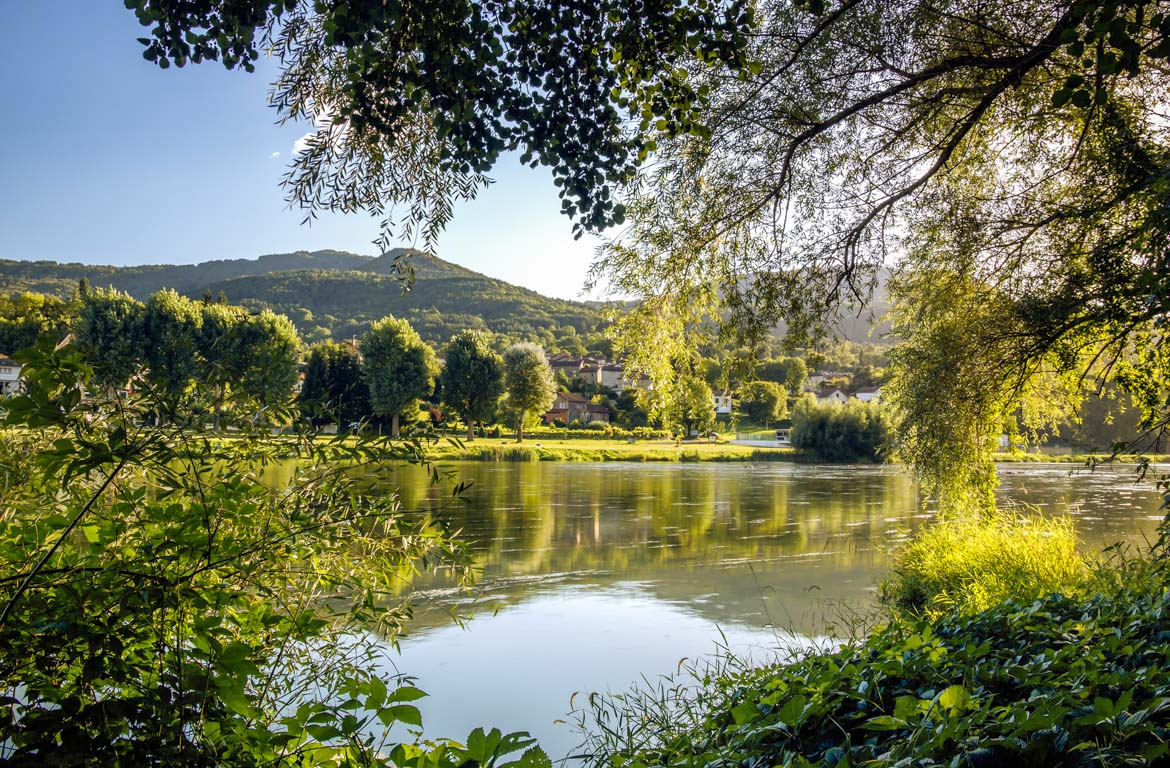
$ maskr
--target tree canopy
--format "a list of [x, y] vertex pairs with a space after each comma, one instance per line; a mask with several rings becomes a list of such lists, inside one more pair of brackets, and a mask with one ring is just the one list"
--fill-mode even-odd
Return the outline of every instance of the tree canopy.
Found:
[[716, 416], [712, 390], [705, 380], [695, 375], [685, 375], [680, 377], [664, 414], [664, 421], [682, 429], [683, 437], [688, 437], [693, 433], [706, 431], [714, 428], [716, 424]]
[[522, 442], [524, 422], [529, 414], [545, 411], [551, 406], [556, 396], [556, 383], [543, 349], [538, 345], [530, 343], [521, 343], [510, 346], [504, 353], [502, 359], [504, 389], [507, 394], [506, 407], [517, 415], [517, 442]]
[[368, 386], [362, 376], [361, 356], [355, 344], [326, 341], [316, 345], [311, 350], [306, 368], [302, 390], [298, 399], [302, 409], [311, 417], [327, 414], [329, 420], [337, 422], [341, 432], [347, 431], [350, 424], [368, 417], [371, 411]]
[[128, 295], [114, 290], [101, 288], [87, 290], [82, 298], [78, 318], [75, 324], [75, 336], [94, 372], [94, 383], [107, 389], [124, 386], [140, 369], [145, 353], [145, 306]]
[[150, 36], [141, 38], [145, 57], [163, 67], [218, 59], [225, 67], [251, 69], [263, 50], [273, 51], [282, 68], [271, 98], [283, 119], [315, 118], [321, 126], [284, 181], [292, 199], [312, 209], [367, 210], [381, 214], [394, 205], [404, 209], [405, 237], [419, 224], [429, 244], [450, 215], [452, 200], [473, 196], [503, 151], [519, 150], [523, 162], [550, 167], [567, 211], [584, 228], [623, 220], [615, 189], [654, 148], [657, 135], [705, 130], [698, 118], [706, 93], [692, 83], [689, 72], [722, 63], [739, 69], [753, 17], [747, 0], [601, 0], [591, 3], [514, 0], [413, 0], [325, 3], [306, 0], [260, 0], [244, 3], [216, 0], [126, 0]]
[[768, 381], [757, 381], [746, 384], [742, 389], [739, 396], [741, 409], [752, 421], [762, 424], [767, 424], [783, 418], [787, 413], [787, 391], [778, 384]]
[[424, 343], [407, 321], [389, 316], [373, 324], [360, 342], [363, 359], [363, 374], [369, 389], [370, 403], [375, 413], [391, 418], [393, 438], [400, 437], [400, 415], [410, 407], [433, 390], [437, 366], [433, 352]]
[[474, 422], [490, 420], [494, 416], [503, 388], [502, 359], [492, 350], [489, 335], [476, 331], [465, 331], [453, 337], [445, 348], [445, 363], [441, 377], [442, 396], [444, 402], [457, 412], [467, 425], [469, 441], [474, 435]]

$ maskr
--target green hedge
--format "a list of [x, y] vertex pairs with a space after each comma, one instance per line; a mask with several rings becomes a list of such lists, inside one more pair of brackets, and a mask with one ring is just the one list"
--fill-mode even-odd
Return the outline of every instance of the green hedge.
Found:
[[[639, 427], [632, 429], [627, 429], [617, 426], [595, 427], [591, 425], [584, 427], [552, 427], [548, 426], [526, 427], [523, 434], [526, 439], [535, 439], [539, 438], [565, 440], [581, 439], [596, 440], [610, 439], [621, 440], [653, 440], [670, 439], [672, 436], [669, 431], [647, 427]], [[501, 436], [511, 435], [514, 431], [501, 427], [488, 428], [489, 433], [498, 430]]]

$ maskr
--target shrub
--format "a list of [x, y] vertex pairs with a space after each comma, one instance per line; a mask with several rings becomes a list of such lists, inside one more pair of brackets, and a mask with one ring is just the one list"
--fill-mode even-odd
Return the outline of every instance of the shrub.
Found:
[[878, 404], [852, 400], [844, 404], [818, 402], [813, 395], [809, 395], [797, 403], [793, 411], [790, 439], [795, 448], [808, 451], [824, 461], [878, 461], [884, 459], [885, 448], [889, 439], [889, 426]]
[[1072, 520], [1006, 510], [980, 516], [941, 519], [925, 529], [898, 554], [891, 574], [880, 588], [883, 601], [897, 609], [930, 614], [952, 608], [967, 611], [983, 610], [1011, 598], [1029, 600], [1054, 593], [1076, 594], [1085, 584], [1091, 569], [1077, 549], [1077, 537]]

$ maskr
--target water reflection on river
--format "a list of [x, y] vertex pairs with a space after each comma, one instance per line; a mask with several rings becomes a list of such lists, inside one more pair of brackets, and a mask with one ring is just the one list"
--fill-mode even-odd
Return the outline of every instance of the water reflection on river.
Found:
[[[538, 734], [554, 758], [576, 744], [576, 734], [552, 722], [567, 711], [571, 692], [621, 689], [640, 679], [674, 671], [679, 659], [710, 653], [722, 636], [735, 651], [759, 656], [796, 636], [815, 639], [840, 632], [839, 616], [869, 609], [889, 551], [929, 517], [918, 507], [916, 486], [899, 468], [756, 464], [669, 464], [471, 463], [452, 466], [460, 479], [474, 482], [460, 501], [450, 502], [450, 487], [435, 487], [416, 467], [399, 470], [397, 482], [407, 509], [432, 509], [461, 529], [482, 568], [475, 617], [465, 628], [453, 626], [442, 610], [469, 601], [436, 576], [420, 579], [415, 588], [425, 601], [395, 663], [432, 695], [423, 705], [427, 735], [461, 736], [480, 723]], [[1149, 483], [1136, 485], [1130, 469], [1069, 473], [1076, 467], [1011, 465], [1002, 469], [1001, 498], [1076, 516], [1083, 541], [1095, 548], [1120, 540], [1141, 541], [1156, 529], [1159, 498]]]

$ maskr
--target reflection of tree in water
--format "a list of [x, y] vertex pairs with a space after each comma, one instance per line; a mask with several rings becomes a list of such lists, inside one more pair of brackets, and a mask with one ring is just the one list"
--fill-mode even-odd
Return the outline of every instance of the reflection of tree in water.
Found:
[[[494, 597], [512, 605], [570, 582], [605, 587], [631, 582], [659, 599], [685, 605], [716, 622], [763, 624], [769, 618], [790, 628], [816, 631], [821, 625], [807, 616], [824, 611], [824, 601], [869, 601], [891, 545], [922, 523], [914, 483], [897, 468], [776, 465], [568, 464], [534, 463], [467, 463], [450, 465], [456, 479], [474, 483], [461, 499], [452, 500], [450, 484], [435, 485], [420, 467], [390, 469], [377, 482], [399, 491], [405, 509], [431, 513], [463, 532], [482, 570], [481, 586]], [[1120, 497], [1134, 492], [1129, 476], [1069, 478], [1068, 472], [1020, 467], [1005, 477], [1005, 493], [1025, 501], [1032, 486], [1052, 498], [1062, 497], [1079, 508], [1107, 521], [1081, 525], [1089, 539], [1141, 519], [1157, 506], [1155, 496], [1143, 507], [1144, 492], [1135, 494], [1126, 523], [1108, 519]], [[392, 589], [441, 590], [449, 585], [440, 574], [405, 575]], [[275, 465], [268, 472], [278, 485], [292, 468]], [[424, 615], [419, 617], [418, 628], [446, 621]]]
[[[842, 475], [842, 469], [819, 474], [815, 468], [725, 466], [583, 465], [522, 463], [459, 465], [458, 477], [475, 481], [463, 502], [448, 506], [440, 513], [470, 541], [483, 570], [482, 585], [494, 594], [503, 592], [508, 603], [521, 601], [535, 590], [548, 589], [548, 580], [583, 580], [602, 586], [635, 581], [664, 599], [689, 603], [702, 594], [719, 621], [739, 621], [744, 612], [759, 613], [761, 590], [800, 595], [818, 583], [824, 588], [840, 574], [846, 599], [864, 599], [872, 586], [884, 546], [873, 538], [881, 531], [914, 524], [915, 486], [899, 472], [874, 469]], [[421, 473], [407, 467], [397, 474], [407, 508], [432, 508], [446, 501], [446, 490], [429, 486]], [[443, 585], [441, 579], [423, 575], [415, 583], [428, 589]]]

